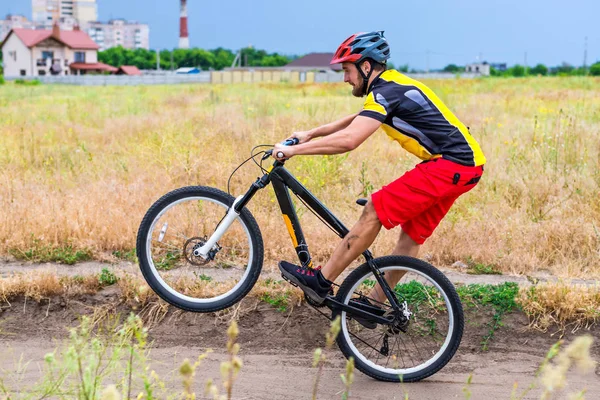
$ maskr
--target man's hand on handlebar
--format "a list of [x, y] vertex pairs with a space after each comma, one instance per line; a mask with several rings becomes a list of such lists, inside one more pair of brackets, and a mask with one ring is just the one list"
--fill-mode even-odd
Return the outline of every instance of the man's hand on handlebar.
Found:
[[292, 146], [299, 143], [299, 139], [297, 137], [293, 137], [288, 139], [282, 143], [275, 144], [271, 155], [279, 161], [284, 161], [294, 156], [294, 152]]
[[312, 139], [311, 131], [300, 131], [298, 132], [293, 132], [293, 134], [286, 140], [291, 140], [296, 139], [298, 140], [298, 144], [306, 143]]

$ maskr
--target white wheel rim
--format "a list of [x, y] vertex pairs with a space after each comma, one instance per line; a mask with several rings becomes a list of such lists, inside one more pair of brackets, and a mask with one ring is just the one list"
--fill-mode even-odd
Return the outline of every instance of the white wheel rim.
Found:
[[[158, 220], [170, 209], [176, 205], [185, 201], [194, 200], [204, 200], [209, 201], [218, 205], [226, 206], [221, 202], [211, 198], [198, 196], [184, 198], [170, 204], [159, 213], [154, 219], [151, 225], [146, 238], [146, 256], [152, 273], [162, 287], [166, 289], [171, 294], [179, 299], [198, 304], [206, 304], [216, 302], [229, 296], [238, 290], [245, 283], [250, 271], [250, 265], [246, 265], [244, 273], [238, 283], [230, 290], [218, 296], [205, 299], [201, 299], [190, 297], [176, 291], [162, 279], [155, 266], [151, 254], [151, 243], [152, 239], [151, 235]], [[253, 247], [250, 232], [239, 216], [238, 216], [235, 221], [239, 220], [246, 233], [248, 239], [249, 251], [248, 263], [251, 264], [253, 259]]]
[[[347, 324], [347, 313], [342, 310], [341, 317], [341, 329], [348, 345], [355, 356], [368, 366], [382, 372], [395, 375], [405, 375], [423, 370], [433, 364], [439, 359], [449, 346], [452, 335], [454, 331], [454, 317], [452, 308], [448, 297], [444, 290], [442, 290], [438, 283], [425, 274], [417, 270], [399, 265], [380, 268], [381, 272], [391, 269], [395, 269], [399, 267], [408, 272], [413, 272], [425, 278], [439, 290], [443, 297], [448, 310], [449, 320], [448, 332], [444, 343], [435, 355], [425, 362], [413, 367], [404, 369], [396, 369], [384, 367], [374, 363], [365, 357], [355, 346], [348, 331]], [[348, 303], [358, 286], [372, 275], [372, 273], [365, 276], [353, 286], [344, 300], [344, 305]]]

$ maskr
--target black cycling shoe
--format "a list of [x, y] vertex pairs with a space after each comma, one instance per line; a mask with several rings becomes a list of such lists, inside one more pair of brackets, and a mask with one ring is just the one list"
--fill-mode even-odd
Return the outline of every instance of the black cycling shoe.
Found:
[[323, 277], [319, 267], [313, 269], [295, 265], [285, 261], [279, 261], [279, 267], [283, 278], [302, 289], [309, 298], [317, 304], [322, 304], [332, 288], [332, 283]]
[[[383, 316], [385, 312], [382, 308], [378, 306], [373, 304], [369, 301], [367, 297], [361, 296], [358, 298], [354, 298], [349, 301], [349, 305], [374, 314], [378, 316]], [[348, 316], [353, 319], [357, 322], [366, 328], [371, 329], [375, 329], [377, 326], [377, 322], [368, 319], [360, 316], [350, 315], [352, 316]]]

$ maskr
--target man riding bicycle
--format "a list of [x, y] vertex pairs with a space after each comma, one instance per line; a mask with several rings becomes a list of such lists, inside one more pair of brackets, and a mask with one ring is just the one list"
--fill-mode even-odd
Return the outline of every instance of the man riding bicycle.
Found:
[[[422, 244], [429, 238], [456, 199], [476, 186], [482, 175], [486, 159], [479, 145], [466, 127], [427, 86], [394, 70], [386, 70], [386, 62], [390, 56], [390, 48], [381, 31], [352, 35], [339, 46], [330, 64], [342, 63], [345, 81], [352, 86], [352, 94], [357, 97], [366, 96], [363, 108], [359, 113], [347, 116], [337, 121], [306, 131], [294, 133], [290, 138], [298, 138], [299, 144], [295, 146], [275, 145], [272, 155], [280, 161], [298, 155], [316, 155], [339, 154], [356, 149], [380, 127], [405, 149], [423, 161], [414, 168], [373, 194], [367, 203], [359, 220], [336, 248], [330, 259], [323, 268], [312, 269], [281, 261], [279, 267], [284, 277], [296, 284], [316, 303], [321, 304], [331, 290], [333, 281], [363, 252], [373, 243], [382, 226], [389, 230], [399, 225], [401, 229], [398, 241], [392, 254], [416, 257]], [[379, 302], [387, 300], [378, 284], [368, 296]], [[402, 272], [385, 276], [392, 289], [402, 276]], [[368, 327], [376, 327], [363, 320]], [[310, 141], [318, 137], [324, 137], [317, 141]]]

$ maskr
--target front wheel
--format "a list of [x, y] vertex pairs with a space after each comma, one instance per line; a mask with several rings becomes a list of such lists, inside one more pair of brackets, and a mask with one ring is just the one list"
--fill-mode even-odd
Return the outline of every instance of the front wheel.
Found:
[[241, 299], [250, 291], [257, 280], [261, 270], [263, 261], [263, 242], [259, 228], [254, 218], [245, 207], [213, 248], [208, 259], [194, 255], [194, 251], [206, 243], [233, 204], [234, 198], [226, 193], [214, 188], [199, 186], [192, 186], [177, 189], [165, 195], [150, 207], [143, 219], [138, 232], [136, 249], [142, 274], [152, 289], [163, 299], [174, 306], [188, 311], [201, 312], [217, 311], [229, 307]]
[[354, 305], [359, 298], [370, 298], [370, 303], [383, 309], [380, 314], [395, 322], [389, 325], [379, 325], [371, 322], [371, 329], [354, 319], [345, 311], [335, 311], [333, 317], [339, 315], [341, 320], [341, 330], [336, 341], [346, 358], [353, 357], [357, 368], [362, 372], [378, 380], [411, 382], [423, 379], [435, 373], [448, 363], [458, 349], [462, 336], [464, 324], [463, 309], [457, 293], [451, 282], [438, 270], [426, 262], [414, 258], [402, 256], [388, 256], [372, 260], [387, 279], [392, 275], [400, 279], [397, 285], [392, 289], [401, 307], [399, 314], [392, 309], [388, 300], [379, 304], [370, 297], [377, 282], [367, 262], [354, 270], [343, 282], [336, 296], [337, 301], [347, 304], [352, 300]]

